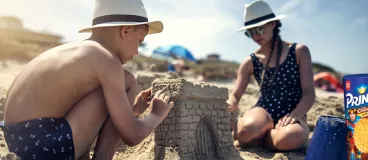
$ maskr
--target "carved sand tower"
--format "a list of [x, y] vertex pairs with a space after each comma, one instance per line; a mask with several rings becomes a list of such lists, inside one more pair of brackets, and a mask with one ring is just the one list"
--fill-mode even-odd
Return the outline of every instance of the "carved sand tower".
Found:
[[152, 82], [157, 78], [161, 78], [170, 79], [176, 78], [178, 77], [174, 74], [176, 73], [169, 73], [155, 72], [141, 71], [136, 74], [136, 79], [137, 83], [138, 91], [139, 92], [146, 89], [150, 88], [152, 86]]
[[196, 85], [183, 79], [156, 79], [153, 83], [153, 93], [154, 93], [168, 85], [169, 86], [166, 92], [170, 93], [175, 104], [175, 105], [169, 113], [167, 118], [157, 127], [154, 133], [154, 139], [156, 144], [155, 155], [155, 159], [164, 159], [166, 152], [168, 148], [176, 150], [177, 157], [183, 160], [196, 159], [204, 160], [229, 159], [239, 159], [239, 154], [233, 146], [233, 139], [231, 135], [230, 124], [230, 115], [227, 110], [227, 106], [226, 101], [228, 97], [228, 90], [225, 88], [220, 88], [208, 85]]

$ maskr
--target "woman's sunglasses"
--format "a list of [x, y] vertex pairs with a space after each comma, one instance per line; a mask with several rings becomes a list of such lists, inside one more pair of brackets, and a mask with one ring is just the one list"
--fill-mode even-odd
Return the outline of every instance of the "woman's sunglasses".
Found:
[[246, 30], [244, 34], [248, 37], [250, 38], [256, 35], [259, 36], [263, 35], [264, 33], [264, 26], [259, 26], [261, 27], [257, 27]]

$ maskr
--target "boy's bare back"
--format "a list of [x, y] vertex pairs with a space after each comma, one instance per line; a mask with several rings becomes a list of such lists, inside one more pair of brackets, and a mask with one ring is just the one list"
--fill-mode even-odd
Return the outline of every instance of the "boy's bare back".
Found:
[[[10, 124], [41, 117], [64, 117], [67, 113], [81, 98], [97, 88], [101, 86], [97, 76], [97, 71], [102, 70], [108, 71], [108, 69], [100, 69], [105, 67], [98, 62], [104, 61], [105, 54], [109, 54], [104, 48], [97, 43], [92, 41], [82, 41], [67, 44], [54, 48], [43, 53], [31, 61], [17, 77], [8, 92], [5, 108], [5, 123]], [[116, 63], [121, 63], [116, 58]], [[123, 73], [123, 68], [121, 68]]]
[[[142, 1], [138, 0], [96, 0], [96, 4], [92, 26], [82, 29], [81, 32], [92, 32], [91, 37], [85, 41], [70, 43], [48, 50], [32, 60], [16, 78], [8, 91], [5, 106], [4, 119], [5, 123], [0, 126], [3, 131], [9, 150], [24, 159], [90, 159], [89, 154], [92, 144], [97, 137], [96, 146], [93, 157], [97, 159], [112, 159], [118, 144], [120, 140], [131, 146], [139, 144], [162, 122], [174, 105], [169, 95], [161, 90], [152, 95], [150, 90], [143, 91], [137, 94], [135, 77], [130, 73], [125, 71], [122, 65], [138, 53], [138, 48], [148, 34], [160, 33], [163, 29], [162, 21], [149, 21]], [[149, 107], [151, 112], [144, 118], [140, 119], [136, 117]]]

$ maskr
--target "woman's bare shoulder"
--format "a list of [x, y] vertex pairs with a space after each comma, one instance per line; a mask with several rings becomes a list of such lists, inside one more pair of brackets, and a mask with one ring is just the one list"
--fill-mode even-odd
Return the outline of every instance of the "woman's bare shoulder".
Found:
[[244, 60], [242, 62], [239, 69], [240, 69], [242, 73], [252, 74], [253, 72], [253, 64], [251, 55], [247, 55], [249, 56], [246, 56]]
[[309, 49], [307, 45], [298, 43], [295, 48], [296, 53], [297, 63], [300, 64], [300, 61], [309, 60], [311, 59], [311, 55]]

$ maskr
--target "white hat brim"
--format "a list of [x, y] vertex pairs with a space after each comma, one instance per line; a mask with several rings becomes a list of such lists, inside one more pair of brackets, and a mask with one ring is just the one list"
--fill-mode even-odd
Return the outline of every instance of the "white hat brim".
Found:
[[80, 30], [79, 33], [84, 33], [91, 32], [93, 28], [111, 27], [118, 26], [129, 26], [138, 25], [147, 24], [149, 27], [148, 35], [149, 34], [161, 33], [162, 32], [164, 27], [163, 28], [163, 23], [160, 21], [152, 21], [150, 22], [111, 22], [99, 24], [86, 28]]
[[269, 22], [273, 21], [280, 20], [286, 17], [286, 15], [279, 15], [273, 18], [262, 21], [251, 25], [245, 26], [239, 29], [238, 32], [239, 32], [252, 28], [261, 26]]

